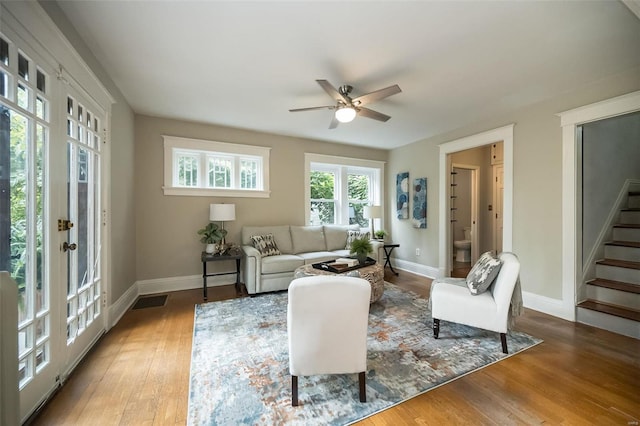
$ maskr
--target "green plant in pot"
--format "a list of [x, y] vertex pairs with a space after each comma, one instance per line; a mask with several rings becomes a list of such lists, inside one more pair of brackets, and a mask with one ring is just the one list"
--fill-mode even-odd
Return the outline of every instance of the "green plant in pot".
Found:
[[200, 242], [207, 245], [205, 249], [205, 252], [210, 254], [215, 252], [215, 245], [221, 242], [226, 235], [227, 231], [219, 228], [217, 224], [210, 222], [203, 228], [197, 231], [197, 235], [201, 235]]
[[387, 234], [387, 232], [386, 231], [381, 229], [382, 230], [376, 230], [374, 234], [376, 239], [380, 240], [384, 240], [384, 239]]
[[365, 263], [367, 258], [368, 254], [372, 252], [373, 250], [372, 244], [368, 238], [361, 238], [359, 239], [354, 239], [351, 244], [350, 253], [355, 255], [361, 265]]

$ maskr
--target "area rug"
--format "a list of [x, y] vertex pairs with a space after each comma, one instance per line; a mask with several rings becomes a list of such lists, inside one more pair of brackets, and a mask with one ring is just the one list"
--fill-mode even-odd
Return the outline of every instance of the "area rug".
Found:
[[[299, 377], [299, 407], [291, 407], [290, 375], [288, 369], [288, 345], [286, 325], [287, 309], [287, 292], [196, 305], [191, 365], [188, 417], [188, 425], [239, 425], [243, 424], [284, 425], [342, 425], [351, 423], [376, 413], [461, 376], [510, 356], [502, 353], [499, 334], [442, 321], [439, 340], [432, 337], [431, 318], [426, 299], [385, 282], [385, 293], [379, 301], [371, 305], [369, 321], [366, 403], [359, 403], [357, 374]], [[526, 334], [512, 331], [507, 338], [510, 355], [515, 354], [542, 341]]]

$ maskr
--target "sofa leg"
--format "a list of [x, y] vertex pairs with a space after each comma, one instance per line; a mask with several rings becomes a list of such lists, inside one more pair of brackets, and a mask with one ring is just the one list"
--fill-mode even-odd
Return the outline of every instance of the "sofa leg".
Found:
[[502, 345], [502, 349], [503, 353], [508, 354], [508, 351], [506, 337], [506, 333], [500, 333], [500, 336]]
[[359, 375], [359, 384], [360, 402], [366, 402], [366, 376], [365, 372], [360, 372]]
[[298, 406], [298, 377], [293, 375], [291, 376], [292, 392], [292, 406]]
[[438, 339], [439, 335], [440, 321], [441, 320], [433, 318], [433, 334], [435, 339]]

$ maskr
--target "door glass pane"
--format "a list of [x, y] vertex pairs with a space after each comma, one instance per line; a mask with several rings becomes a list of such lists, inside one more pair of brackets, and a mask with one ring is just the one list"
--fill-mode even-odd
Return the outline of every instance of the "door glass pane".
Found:
[[67, 326], [67, 343], [70, 347], [77, 337], [83, 333], [100, 313], [100, 274], [99, 265], [101, 241], [100, 234], [100, 155], [97, 149], [100, 143], [100, 136], [89, 127], [97, 124], [95, 114], [69, 96], [67, 100], [67, 121], [71, 130], [68, 134], [68, 176], [69, 218], [74, 224], [68, 234], [68, 245]]

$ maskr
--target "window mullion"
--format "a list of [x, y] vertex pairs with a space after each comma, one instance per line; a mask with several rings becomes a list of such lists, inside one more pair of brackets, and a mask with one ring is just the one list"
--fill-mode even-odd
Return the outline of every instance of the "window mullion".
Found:
[[208, 155], [205, 153], [201, 153], [199, 157], [199, 161], [198, 180], [196, 183], [196, 187], [203, 187], [205, 188], [210, 187], [209, 182], [208, 175], [209, 177], [209, 173], [208, 164], [209, 166]]

